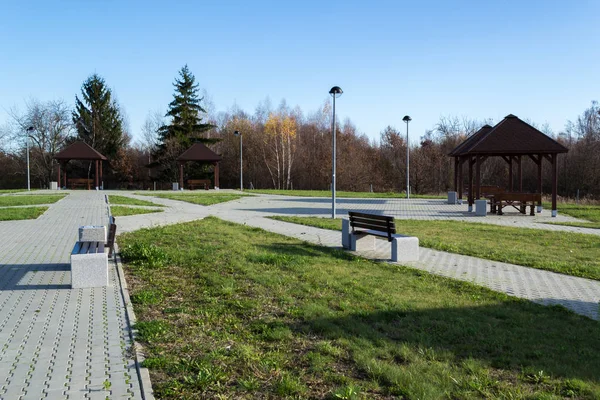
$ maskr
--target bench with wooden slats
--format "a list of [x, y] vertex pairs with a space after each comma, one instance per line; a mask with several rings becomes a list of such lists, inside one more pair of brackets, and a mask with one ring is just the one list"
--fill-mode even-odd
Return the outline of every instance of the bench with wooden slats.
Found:
[[192, 189], [199, 187], [208, 190], [210, 187], [211, 182], [210, 179], [198, 179], [196, 180], [188, 180], [187, 182], [189, 190], [194, 190]]
[[[406, 236], [396, 233], [396, 226], [393, 217], [389, 216], [380, 215], [357, 212], [349, 212], [349, 220], [342, 220], [342, 245], [347, 248], [353, 251], [364, 250], [371, 251], [376, 249], [376, 237], [386, 238], [391, 244], [391, 260], [395, 262], [414, 261], [418, 261], [419, 257], [419, 241], [417, 237]], [[362, 243], [358, 249], [358, 242], [363, 242], [366, 240], [365, 236], [373, 236], [371, 244], [367, 243], [364, 248]]]
[[391, 242], [396, 231], [394, 218], [390, 216], [379, 215], [356, 212], [349, 212], [350, 225], [353, 233], [365, 234], [387, 238], [389, 242]]
[[101, 242], [77, 242], [71, 254], [91, 254], [104, 253], [105, 244]]
[[72, 178], [68, 179], [68, 184], [71, 189], [75, 189], [76, 187], [87, 188], [89, 191], [93, 182], [93, 180], [92, 179], [82, 178]]

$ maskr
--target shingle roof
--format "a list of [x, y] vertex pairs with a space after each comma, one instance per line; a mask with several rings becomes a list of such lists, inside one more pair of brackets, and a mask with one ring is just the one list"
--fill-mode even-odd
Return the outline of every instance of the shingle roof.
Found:
[[212, 162], [221, 161], [222, 157], [215, 153], [202, 143], [198, 142], [195, 143], [177, 158], [178, 161], [203, 161]]
[[564, 153], [568, 152], [567, 148], [512, 114], [510, 114], [492, 128], [482, 131], [485, 127], [467, 139], [456, 147], [449, 155], [452, 156], [458, 156], [472, 154], [490, 155], [515, 154], [541, 154]]
[[108, 160], [105, 156], [101, 154], [85, 142], [81, 141], [77, 141], [68, 146], [60, 152], [55, 155], [54, 159], [61, 160]]

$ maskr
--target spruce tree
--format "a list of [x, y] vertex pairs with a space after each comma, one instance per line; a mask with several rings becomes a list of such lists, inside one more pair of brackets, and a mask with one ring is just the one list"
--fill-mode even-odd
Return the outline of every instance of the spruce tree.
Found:
[[159, 133], [159, 137], [162, 145], [173, 139], [182, 147], [188, 147], [194, 142], [198, 141], [208, 143], [215, 143], [214, 139], [203, 138], [202, 133], [214, 128], [214, 125], [202, 123], [202, 118], [201, 113], [207, 113], [200, 104], [202, 100], [198, 95], [198, 89], [199, 85], [195, 82], [195, 78], [186, 64], [179, 72], [179, 78], [175, 80], [174, 84], [175, 90], [173, 101], [169, 104], [169, 109], [166, 116], [171, 119], [171, 123], [160, 128]]
[[85, 142], [110, 159], [115, 157], [120, 148], [124, 145], [123, 122], [118, 105], [112, 98], [111, 90], [107, 87], [103, 78], [96, 74], [92, 74], [83, 84], [81, 90], [82, 99], [76, 96], [76, 102], [75, 109], [72, 114], [73, 122], [77, 130], [78, 139]]

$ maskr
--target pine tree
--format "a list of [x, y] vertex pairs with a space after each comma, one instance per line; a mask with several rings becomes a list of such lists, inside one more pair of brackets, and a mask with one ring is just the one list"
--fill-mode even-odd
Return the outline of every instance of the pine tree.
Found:
[[114, 158], [123, 145], [125, 140], [123, 132], [123, 120], [118, 106], [112, 98], [111, 90], [107, 87], [103, 78], [96, 74], [93, 74], [83, 83], [81, 91], [82, 99], [76, 96], [76, 106], [72, 116], [74, 124], [77, 130], [78, 139], [84, 141], [109, 159]]
[[180, 146], [185, 148], [190, 146], [194, 142], [198, 141], [208, 143], [214, 143], [215, 139], [208, 139], [201, 136], [202, 133], [214, 128], [214, 125], [201, 123], [202, 119], [201, 113], [207, 113], [200, 104], [203, 98], [199, 98], [198, 93], [198, 85], [195, 81], [195, 77], [190, 71], [186, 64], [179, 72], [180, 78], [176, 79], [174, 84], [175, 90], [174, 99], [169, 105], [169, 109], [165, 117], [171, 118], [171, 123], [160, 128], [159, 135], [161, 143], [164, 147], [169, 140], [175, 139]]

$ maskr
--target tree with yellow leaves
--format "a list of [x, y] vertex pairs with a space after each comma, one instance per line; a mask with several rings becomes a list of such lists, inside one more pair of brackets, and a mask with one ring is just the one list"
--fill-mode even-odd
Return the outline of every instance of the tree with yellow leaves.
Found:
[[296, 144], [297, 124], [295, 118], [288, 115], [282, 114], [271, 113], [265, 124], [264, 135], [263, 158], [271, 177], [275, 189], [290, 189], [292, 185], [291, 174], [296, 148]]

